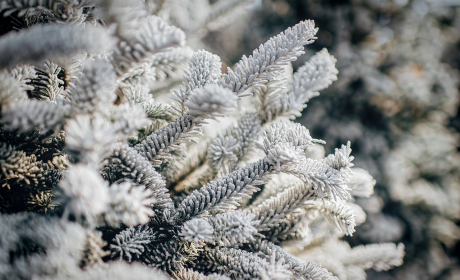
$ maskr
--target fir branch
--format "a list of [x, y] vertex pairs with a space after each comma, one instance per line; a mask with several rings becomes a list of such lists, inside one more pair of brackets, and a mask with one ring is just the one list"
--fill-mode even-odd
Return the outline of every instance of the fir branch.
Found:
[[334, 169], [340, 171], [340, 172], [344, 179], [348, 179], [352, 173], [351, 169], [354, 165], [352, 162], [354, 158], [353, 156], [350, 156], [352, 150], [351, 149], [351, 145], [350, 141], [348, 141], [346, 146], [342, 145], [341, 149], [335, 149], [335, 153], [328, 156], [323, 160], [324, 163]]
[[219, 57], [203, 50], [195, 52], [188, 63], [188, 69], [185, 73], [184, 78], [185, 80], [179, 90], [173, 90], [170, 98], [175, 101], [173, 107], [179, 115], [183, 115], [186, 111], [185, 102], [187, 102], [191, 93], [194, 89], [201, 88], [207, 85], [215, 84], [221, 76], [221, 70], [222, 64]]
[[42, 176], [43, 168], [40, 161], [37, 161], [36, 157], [34, 154], [27, 156], [25, 152], [16, 149], [16, 147], [5, 143], [0, 143], [0, 164], [1, 174], [0, 179], [1, 187], [7, 187], [9, 190], [12, 184], [23, 183], [27, 185], [37, 185]]
[[5, 17], [13, 13], [18, 12], [18, 17], [29, 16], [33, 16], [44, 12], [53, 17], [52, 19], [70, 23], [84, 22], [89, 15], [83, 11], [84, 9], [88, 10], [88, 8], [94, 8], [94, 1], [90, 0], [80, 0], [76, 1], [66, 0], [15, 0], [4, 0], [0, 6], [0, 12], [4, 12]]
[[26, 91], [31, 88], [24, 87], [24, 83], [20, 80], [18, 80], [15, 76], [11, 74], [6, 71], [0, 71], [0, 106], [4, 106], [10, 103], [26, 100], [28, 97]]
[[315, 196], [317, 194], [308, 185], [300, 184], [287, 189], [273, 197], [266, 199], [263, 203], [258, 205], [255, 207], [249, 207], [249, 211], [255, 215], [260, 222], [257, 228], [262, 234], [266, 234], [266, 238], [270, 238], [270, 234], [275, 231], [280, 224], [284, 222], [286, 217], [297, 209], [302, 207], [305, 202]]
[[205, 118], [214, 118], [227, 115], [233, 111], [236, 107], [238, 98], [231, 94], [229, 90], [216, 85], [211, 84], [202, 88], [195, 89], [184, 104], [189, 108], [188, 113], [193, 116]]
[[37, 75], [34, 67], [29, 65], [20, 65], [15, 67], [9, 71], [12, 77], [14, 77], [21, 84], [21, 88], [24, 90], [32, 90], [35, 88], [30, 84], [33, 79], [37, 78]]
[[209, 242], [213, 243], [214, 239], [214, 230], [210, 223], [203, 219], [197, 218], [189, 221], [184, 224], [180, 233], [178, 234], [185, 240], [189, 241], [193, 241], [198, 244], [200, 241]]
[[73, 108], [79, 113], [92, 113], [104, 106], [106, 106], [114, 102], [116, 98], [115, 92], [116, 88], [116, 76], [112, 66], [105, 60], [100, 59], [96, 59], [86, 63], [81, 76], [79, 76], [78, 81], [70, 88], [71, 95], [70, 97]]
[[213, 274], [205, 275], [199, 272], [195, 271], [191, 269], [183, 269], [178, 272], [174, 273], [174, 275], [175, 279], [180, 280], [231, 280], [228, 277], [214, 273]]
[[337, 200], [338, 199], [346, 200], [350, 198], [349, 189], [344, 180], [340, 172], [318, 161], [310, 159], [305, 159], [302, 163], [295, 166], [288, 167], [282, 171], [293, 175], [301, 179], [306, 184], [314, 189], [319, 197]]
[[173, 26], [169, 26], [162, 20], [155, 16], [149, 16], [140, 19], [139, 24], [136, 29], [131, 31], [131, 34], [128, 33], [123, 35], [117, 46], [113, 59], [116, 66], [116, 72], [120, 76], [126, 73], [140, 63], [145, 62], [147, 58], [155, 54], [166, 50], [172, 47], [183, 47], [185, 43], [185, 34], [179, 29]]
[[256, 107], [258, 112], [258, 116], [262, 123], [268, 123], [275, 120], [279, 117], [288, 114], [284, 114], [290, 109], [288, 109], [289, 103], [288, 101], [287, 86], [288, 83], [286, 70], [292, 68], [287, 67], [280, 72], [263, 86], [259, 87], [254, 87], [252, 90], [256, 98]]
[[278, 246], [268, 241], [259, 239], [255, 242], [249, 245], [251, 251], [258, 252], [258, 254], [263, 256], [267, 259], [274, 255], [276, 260], [280, 260], [283, 259], [288, 266], [295, 272], [296, 279], [311, 280], [336, 280], [338, 279], [325, 269], [319, 264], [314, 262], [309, 262], [306, 264], [302, 263], [284, 250]]
[[241, 210], [236, 210], [236, 211], [219, 214], [209, 219], [209, 222], [214, 230], [215, 240], [218, 246], [225, 247], [235, 247], [241, 244], [253, 241], [254, 237], [257, 233], [257, 229], [256, 228], [259, 222], [254, 215]]
[[149, 64], [150, 67], [154, 67], [156, 80], [161, 81], [166, 79], [171, 76], [179, 70], [185, 68], [185, 67], [193, 54], [193, 50], [189, 47], [181, 47], [179, 48], [174, 48], [170, 50], [153, 55]]
[[55, 102], [59, 99], [67, 98], [68, 93], [66, 91], [64, 86], [65, 82], [59, 78], [62, 68], [58, 65], [49, 61], [44, 63], [44, 68], [36, 68], [37, 73], [37, 77], [32, 82], [34, 89], [32, 92], [31, 96], [35, 98], [40, 100], [44, 100], [48, 99], [50, 101]]
[[110, 253], [101, 249], [106, 246], [106, 242], [102, 238], [102, 232], [98, 231], [89, 231], [87, 234], [86, 243], [81, 262], [81, 266], [87, 268], [93, 266], [98, 266], [103, 264], [102, 258]]
[[189, 108], [189, 112], [180, 118], [156, 131], [134, 147], [139, 153], [147, 158], [157, 167], [161, 162], [159, 159], [164, 158], [170, 158], [169, 152], [180, 149], [179, 144], [185, 142], [192, 132], [196, 131], [202, 123], [203, 119], [208, 118], [213, 118], [230, 113], [236, 106], [236, 97], [229, 91], [215, 85], [211, 85], [204, 88], [195, 90], [186, 104]]
[[323, 49], [310, 58], [303, 66], [299, 68], [293, 76], [290, 91], [290, 95], [292, 96], [292, 100], [290, 100], [290, 110], [296, 111], [295, 115], [298, 116], [306, 106], [305, 104], [312, 98], [319, 95], [319, 91], [320, 91], [330, 86], [337, 78], [338, 71], [335, 67], [336, 60], [333, 56], [329, 54], [327, 50]]
[[280, 143], [289, 143], [299, 151], [304, 150], [311, 146], [315, 143], [325, 143], [321, 140], [313, 139], [310, 135], [309, 131], [303, 126], [297, 123], [297, 124], [290, 121], [276, 121], [271, 125], [267, 127], [262, 132], [262, 143], [255, 142], [257, 147], [267, 153], [271, 148]]
[[226, 136], [224, 137], [219, 137], [214, 139], [208, 149], [207, 157], [210, 166], [214, 171], [217, 175], [217, 171], [221, 168], [222, 165], [232, 164], [236, 163], [238, 159], [234, 153], [239, 149], [239, 146], [236, 139], [232, 136]]
[[165, 271], [171, 274], [175, 271], [178, 271], [184, 269], [187, 263], [193, 263], [198, 255], [199, 252], [197, 247], [193, 243], [184, 242], [180, 240], [173, 240], [175, 239], [164, 242], [159, 242], [152, 244], [149, 248], [148, 254], [145, 259], [144, 262], [154, 267], [160, 268]]
[[116, 180], [122, 177], [127, 178], [138, 184], [143, 185], [152, 192], [152, 196], [157, 200], [151, 206], [155, 213], [161, 216], [164, 210], [173, 207], [173, 204], [167, 189], [165, 187], [165, 182], [161, 176], [148, 161], [147, 159], [142, 156], [134, 149], [126, 145], [118, 145], [115, 149], [112, 156], [109, 160], [109, 164], [106, 168], [106, 173], [115, 178], [108, 178], [112, 181]]
[[130, 262], [134, 259], [139, 259], [146, 250], [146, 246], [151, 243], [151, 240], [155, 237], [152, 229], [141, 227], [135, 228], [131, 227], [116, 235], [113, 241], [117, 244], [110, 244], [110, 248], [112, 252], [112, 257], [120, 256], [120, 260], [125, 259]]
[[171, 159], [170, 152], [177, 150], [181, 150], [180, 144], [188, 141], [191, 133], [196, 131], [196, 130], [202, 122], [195, 120], [194, 115], [186, 114], [165, 126], [155, 131], [140, 143], [134, 146], [135, 150], [151, 162], [155, 166], [159, 166], [164, 159]]
[[264, 202], [264, 201], [281, 193], [287, 189], [294, 187], [299, 188], [299, 189], [303, 187], [304, 183], [299, 179], [294, 176], [287, 174], [280, 173], [276, 175], [272, 176], [271, 180], [265, 185], [261, 193], [259, 193], [255, 200], [254, 200], [250, 206], [251, 208], [256, 207]]
[[109, 192], [108, 185], [96, 171], [89, 167], [84, 165], [74, 165], [69, 168], [63, 179], [59, 184], [62, 195], [61, 199], [65, 205], [64, 217], [68, 217], [71, 215], [78, 221], [82, 223], [87, 222], [91, 225], [94, 221], [96, 216], [102, 213], [106, 210], [107, 204], [109, 200]]
[[[206, 251], [203, 255], [202, 264], [207, 270], [224, 274], [232, 278], [241, 279], [284, 279], [286, 280], [290, 278], [289, 272], [285, 270], [283, 266], [277, 266], [276, 264], [270, 263], [263, 259], [258, 257], [254, 254], [240, 249], [215, 247], [217, 248]], [[278, 278], [282, 275], [281, 270], [284, 274], [284, 277]]]
[[123, 88], [122, 91], [124, 95], [127, 99], [130, 104], [135, 105], [139, 105], [142, 107], [148, 118], [156, 120], [160, 119], [162, 120], [171, 121], [173, 120], [173, 116], [170, 111], [171, 111], [171, 106], [167, 104], [155, 103], [155, 101], [150, 93], [148, 88], [142, 85], [137, 85], [135, 86], [131, 86], [127, 88]]
[[303, 52], [303, 45], [312, 43], [317, 30], [314, 26], [314, 22], [308, 20], [302, 22], [272, 38], [264, 44], [254, 51], [252, 55], [248, 57], [244, 56], [240, 62], [235, 65], [235, 71], [228, 68], [228, 74], [225, 74], [219, 82], [222, 86], [228, 88], [240, 96], [247, 88], [258, 86], [262, 86], [274, 77], [275, 73], [281, 71], [283, 65], [287, 65], [287, 63], [296, 60]]
[[27, 100], [11, 104], [2, 109], [2, 122], [3, 120], [5, 130], [15, 130], [21, 132], [25, 132], [34, 129], [39, 129], [42, 134], [45, 134], [50, 131], [56, 131], [61, 129], [69, 115], [70, 106], [58, 105], [48, 101]]
[[348, 185], [351, 190], [351, 195], [359, 197], [370, 197], [374, 192], [374, 188], [376, 181], [366, 170], [359, 168], [353, 168], [352, 173], [349, 178]]
[[206, 17], [204, 23], [209, 30], [214, 31], [221, 29], [230, 24], [237, 21], [240, 18], [247, 14], [251, 7], [257, 5], [257, 1], [253, 0], [234, 0], [224, 1], [220, 0], [211, 5], [211, 10]]
[[237, 124], [228, 134], [236, 139], [238, 144], [238, 148], [235, 152], [236, 162], [228, 168], [230, 172], [235, 170], [240, 162], [250, 155], [251, 149], [255, 140], [257, 139], [261, 130], [261, 124], [258, 118], [256, 113], [252, 112], [247, 112], [239, 118]]
[[274, 166], [270, 164], [266, 158], [264, 158], [242, 169], [234, 171], [222, 178], [210, 182], [199, 190], [195, 191], [183, 200], [169, 219], [171, 223], [180, 223], [188, 220], [195, 216], [200, 215], [211, 210], [217, 210], [221, 211], [229, 209], [234, 209], [240, 202], [243, 197], [248, 196], [259, 189], [252, 185], [261, 184], [267, 175], [275, 171]]
[[88, 115], [78, 115], [73, 119], [69, 120], [65, 126], [65, 130], [67, 134], [66, 141], [66, 151], [75, 161], [85, 163], [98, 165], [104, 158], [109, 156], [112, 148], [112, 144], [120, 138], [118, 127], [105, 121], [100, 115], [96, 115], [92, 118]]
[[347, 204], [346, 202], [336, 202], [324, 200], [322, 201], [309, 201], [305, 203], [305, 209], [316, 209], [325, 214], [325, 217], [333, 223], [344, 233], [348, 235], [352, 236], [355, 231], [354, 227], [356, 224], [355, 220], [355, 216], [351, 208]]
[[136, 185], [131, 182], [127, 181], [119, 184], [112, 184], [109, 189], [110, 199], [109, 197], [108, 207], [105, 214], [105, 219], [110, 226], [117, 226], [120, 222], [128, 226], [132, 226], [145, 224], [149, 221], [151, 216], [154, 216], [154, 211], [149, 207], [157, 202], [153, 196], [153, 192], [143, 186]]
[[147, 117], [146, 113], [143, 107], [138, 105], [125, 103], [118, 106], [116, 106], [113, 111], [112, 120], [117, 131], [129, 136], [137, 133], [142, 128], [148, 126], [151, 122]]
[[60, 56], [73, 55], [82, 51], [101, 53], [109, 51], [112, 46], [112, 39], [103, 28], [86, 26], [85, 28], [62, 25], [38, 25], [22, 31], [8, 34], [0, 38], [0, 53], [2, 53], [0, 61], [0, 69], [13, 66], [24, 63], [33, 63], [60, 57]]
[[364, 269], [368, 269], [372, 268], [377, 271], [388, 270], [395, 266], [399, 266], [402, 264], [402, 260], [404, 256], [404, 246], [401, 242], [397, 245], [393, 243], [383, 243], [377, 244], [361, 245], [353, 248], [347, 256], [347, 257], [342, 260], [345, 265], [358, 265]]
[[276, 228], [272, 228], [270, 232], [263, 232], [266, 239], [278, 244], [280, 243], [283, 245], [289, 245], [302, 248], [310, 242], [311, 231], [309, 227], [309, 222], [312, 218], [311, 213], [303, 209], [299, 209], [286, 216], [282, 221]]

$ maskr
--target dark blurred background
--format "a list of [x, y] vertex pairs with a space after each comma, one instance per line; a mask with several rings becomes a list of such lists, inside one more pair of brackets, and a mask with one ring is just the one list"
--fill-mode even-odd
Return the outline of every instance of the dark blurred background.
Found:
[[406, 248], [405, 265], [386, 272], [368, 271], [368, 279], [460, 279], [460, 236], [459, 135], [460, 125], [459, 102], [460, 32], [460, 1], [449, 0], [262, 0], [253, 13], [223, 30], [207, 33], [203, 39], [212, 51], [221, 56], [227, 65], [237, 62], [243, 54], [249, 55], [259, 44], [302, 20], [313, 19], [319, 29], [317, 41], [306, 48], [306, 54], [293, 64], [295, 70], [317, 51], [326, 48], [338, 59], [339, 79], [331, 87], [310, 101], [301, 118], [296, 119], [310, 129], [312, 136], [326, 141], [326, 153], [351, 140], [355, 166], [368, 170], [377, 181], [374, 197], [357, 201], [368, 213], [367, 222], [356, 229], [355, 235], [347, 240], [353, 245], [377, 242], [403, 242]]

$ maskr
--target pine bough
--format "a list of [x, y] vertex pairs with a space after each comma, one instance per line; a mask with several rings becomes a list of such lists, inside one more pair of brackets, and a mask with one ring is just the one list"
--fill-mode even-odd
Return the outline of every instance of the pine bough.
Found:
[[[138, 1], [56, 1], [3, 1], [0, 8], [6, 18], [27, 23], [21, 30], [0, 37], [0, 106], [1, 111], [0, 178], [0, 222], [0, 278], [5, 279], [152, 279], [334, 279], [354, 275], [364, 275], [364, 268], [388, 269], [401, 264], [403, 253], [402, 245], [385, 244], [348, 248], [338, 239], [344, 234], [351, 235], [366, 216], [358, 206], [352, 203], [353, 196], [370, 195], [374, 183], [369, 176], [354, 176], [350, 142], [323, 159], [311, 157], [323, 142], [312, 138], [306, 128], [289, 120], [299, 115], [309, 100], [337, 79], [334, 57], [324, 50], [315, 55], [291, 77], [290, 63], [303, 54], [303, 46], [314, 42], [317, 29], [312, 21], [304, 21], [272, 38], [222, 75], [220, 57], [203, 50], [192, 53], [185, 45], [185, 33], [164, 20], [173, 5], [155, 1], [146, 6]], [[151, 90], [156, 81], [166, 80], [183, 68], [185, 75], [182, 86], [171, 90], [172, 104], [157, 102]], [[203, 23], [208, 23], [246, 1], [217, 2]], [[205, 130], [210, 122], [223, 117], [233, 119], [235, 125], [213, 137]], [[241, 97], [254, 95], [252, 108], [237, 111]], [[284, 249], [294, 247], [301, 248], [308, 257], [297, 258]], [[334, 246], [341, 249], [339, 254], [321, 262]], [[190, 139], [199, 139], [203, 144], [190, 143]]]

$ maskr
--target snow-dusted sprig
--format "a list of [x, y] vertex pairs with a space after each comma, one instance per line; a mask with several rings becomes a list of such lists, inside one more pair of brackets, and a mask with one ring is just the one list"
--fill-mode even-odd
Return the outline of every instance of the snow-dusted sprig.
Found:
[[215, 84], [220, 79], [222, 64], [219, 57], [213, 54], [203, 50], [194, 53], [191, 58], [188, 64], [188, 69], [184, 76], [185, 80], [179, 90], [173, 90], [170, 98], [175, 101], [173, 107], [179, 115], [183, 115], [186, 111], [185, 101], [187, 102], [192, 91], [199, 88], [203, 88], [203, 86]]
[[285, 190], [270, 198], [266, 199], [263, 203], [253, 207], [249, 207], [249, 211], [254, 214], [260, 222], [257, 226], [257, 229], [268, 238], [270, 238], [271, 232], [276, 231], [276, 229], [281, 223], [285, 222], [286, 217], [297, 209], [302, 207], [305, 202], [315, 196], [316, 194], [310, 187], [303, 184], [299, 184]]
[[[247, 112], [239, 118], [236, 126], [230, 131], [230, 135], [237, 139], [239, 147], [238, 151], [235, 154], [238, 161], [240, 161], [246, 157], [251, 150], [251, 146], [258, 137], [261, 130], [261, 124], [255, 112]], [[236, 167], [234, 165], [232, 172]]]
[[185, 75], [185, 78], [187, 90], [192, 90], [196, 88], [203, 87], [210, 84], [214, 84], [218, 82], [222, 75], [221, 71], [222, 65], [220, 57], [204, 50], [199, 50], [193, 54], [188, 63], [189, 68]]
[[[221, 178], [210, 182], [199, 190], [194, 192], [183, 200], [172, 217], [172, 221], [182, 221], [187, 220], [194, 216], [202, 214], [206, 211], [211, 210], [220, 210], [233, 209], [238, 206], [244, 196], [249, 196], [257, 190], [253, 185], [261, 183], [265, 176], [281, 171], [294, 174], [304, 180], [310, 187], [310, 182], [313, 182], [313, 187], [322, 198], [323, 196], [323, 187], [329, 196], [347, 197], [346, 186], [341, 179], [330, 172], [326, 174], [318, 173], [318, 167], [307, 164], [309, 159], [305, 160], [301, 155], [299, 151], [308, 146], [311, 142], [311, 138], [307, 130], [294, 125], [289, 131], [284, 131], [279, 127], [273, 129], [273, 133], [269, 133], [269, 137], [265, 137], [264, 145], [260, 144], [266, 153], [266, 157], [246, 167], [228, 174]], [[328, 170], [327, 166], [319, 162], [316, 162]], [[283, 149], [283, 143], [285, 143], [289, 149]]]
[[43, 175], [43, 168], [40, 161], [39, 162], [34, 154], [28, 156], [25, 152], [18, 150], [15, 146], [5, 143], [0, 143], [0, 172], [1, 170], [0, 184], [1, 188], [6, 187], [9, 189], [14, 182], [23, 182], [27, 185], [33, 184], [36, 185]]
[[85, 28], [62, 25], [39, 25], [17, 32], [12, 32], [0, 38], [0, 53], [2, 53], [0, 61], [0, 69], [8, 67], [12, 67], [18, 64], [29, 63], [34, 63], [63, 56], [73, 55], [83, 51], [98, 53], [103, 53], [109, 51], [113, 45], [113, 40], [104, 29], [99, 27], [85, 26]]
[[157, 81], [162, 81], [166, 79], [171, 76], [180, 69], [184, 69], [189, 61], [193, 54], [193, 50], [189, 47], [184, 47], [174, 48], [164, 52], [158, 53], [151, 57], [151, 61], [149, 62], [149, 66], [155, 68], [155, 76]]
[[292, 68], [283, 69], [277, 76], [272, 79], [263, 87], [255, 88], [254, 91], [257, 97], [257, 105], [259, 116], [263, 123], [269, 122], [275, 120], [280, 117], [287, 117], [292, 119], [301, 115], [302, 110], [306, 107], [306, 103], [312, 98], [319, 95], [319, 91], [328, 87], [332, 82], [337, 80], [338, 71], [335, 67], [335, 58], [328, 53], [325, 48], [312, 57], [301, 67], [297, 71], [292, 77], [292, 81], [288, 82], [288, 71], [292, 72]]
[[134, 104], [124, 103], [118, 106], [113, 107], [112, 116], [113, 125], [116, 131], [128, 136], [135, 134], [142, 128], [147, 126], [151, 123], [146, 114], [144, 108], [140, 105]]
[[262, 143], [256, 142], [256, 146], [261, 149], [266, 153], [274, 146], [280, 143], [289, 143], [300, 151], [305, 149], [311, 146], [315, 143], [325, 143], [321, 140], [313, 139], [310, 135], [309, 131], [303, 126], [297, 123], [297, 124], [290, 121], [276, 121], [271, 125], [267, 127], [262, 132]]
[[274, 166], [269, 163], [267, 159], [262, 159], [246, 167], [228, 174], [224, 177], [210, 182], [199, 190], [196, 190], [183, 200], [169, 219], [171, 223], [180, 223], [189, 220], [195, 216], [203, 214], [207, 211], [212, 210], [220, 210], [235, 209], [239, 204], [244, 196], [248, 196], [259, 189], [253, 185], [261, 184], [267, 175], [275, 171]]
[[66, 98], [68, 94], [67, 93], [64, 86], [65, 82], [59, 77], [62, 69], [59, 65], [48, 61], [44, 63], [44, 66], [40, 68], [36, 68], [37, 78], [32, 81], [34, 88], [32, 93], [32, 97], [41, 100], [48, 100], [54, 102], [60, 98]]
[[143, 262], [151, 266], [160, 268], [165, 271], [171, 274], [176, 271], [182, 270], [187, 263], [193, 263], [198, 255], [200, 249], [201, 252], [201, 247], [196, 245], [194, 242], [184, 242], [182, 239], [173, 239], [168, 241], [162, 242], [152, 242], [148, 248], [149, 251], [141, 257], [144, 258]]
[[192, 132], [195, 132], [206, 118], [215, 118], [229, 113], [234, 110], [237, 104], [237, 99], [234, 94], [227, 89], [214, 85], [210, 85], [203, 88], [199, 88], [193, 91], [189, 99], [185, 105], [189, 107], [189, 111], [183, 116], [156, 131], [134, 147], [139, 153], [147, 158], [155, 165], [159, 165], [162, 158], [170, 158], [170, 151], [182, 149], [177, 145], [188, 140]]
[[251, 146], [257, 138], [261, 129], [261, 125], [256, 113], [252, 112], [247, 112], [239, 118], [237, 124], [223, 135], [217, 137], [213, 141], [208, 149], [208, 162], [212, 170], [216, 172], [223, 166], [222, 170], [226, 173], [234, 171], [243, 158], [247, 156], [250, 151]]
[[338, 71], [335, 66], [336, 60], [333, 56], [329, 54], [327, 50], [323, 49], [310, 58], [303, 66], [299, 68], [293, 76], [289, 95], [293, 96], [291, 101], [290, 99], [290, 109], [298, 112], [299, 113], [305, 108], [305, 104], [312, 98], [319, 95], [319, 91], [320, 91], [330, 86], [337, 78]]
[[154, 236], [153, 230], [147, 227], [131, 227], [116, 235], [113, 241], [117, 244], [110, 244], [110, 248], [112, 252], [112, 257], [120, 256], [120, 260], [125, 259], [130, 263], [134, 258], [136, 259], [140, 258], [145, 251], [147, 246], [151, 243]]
[[148, 88], [140, 83], [135, 86], [131, 86], [127, 88], [123, 88], [122, 91], [130, 104], [142, 107], [147, 117], [153, 120], [161, 120], [170, 121], [174, 120], [171, 106], [168, 104], [160, 103], [156, 103], [154, 99], [150, 93]]
[[346, 202], [335, 202], [327, 200], [321, 201], [310, 201], [306, 202], [304, 207], [308, 210], [313, 209], [319, 210], [325, 217], [333, 223], [344, 233], [348, 235], [352, 236], [355, 231], [355, 227], [356, 223], [355, 220], [355, 216], [352, 210]]
[[112, 184], [109, 189], [110, 199], [109, 197], [108, 208], [105, 214], [105, 219], [111, 226], [117, 226], [120, 222], [128, 226], [133, 226], [147, 223], [150, 217], [154, 215], [154, 211], [149, 207], [157, 201], [153, 196], [153, 192], [141, 185], [136, 185], [129, 181], [118, 184]]
[[185, 43], [185, 33], [176, 27], [167, 25], [163, 20], [155, 16], [148, 16], [139, 20], [137, 28], [123, 35], [122, 40], [120, 40], [115, 49], [114, 60], [116, 66], [116, 72], [120, 76], [127, 72], [139, 64], [146, 61], [148, 57], [172, 47], [183, 47]]
[[260, 239], [258, 239], [254, 242], [247, 245], [252, 250], [250, 251], [256, 252], [260, 255], [265, 257], [265, 259], [269, 259], [274, 255], [276, 260], [284, 259], [284, 261], [294, 272], [295, 279], [310, 280], [338, 280], [338, 278], [334, 276], [328, 271], [326, 269], [322, 268], [320, 264], [311, 261], [306, 264], [298, 260], [280, 247], [268, 241]]
[[115, 181], [121, 178], [127, 178], [138, 184], [143, 185], [153, 193], [151, 197], [155, 198], [155, 202], [150, 206], [154, 211], [157, 214], [161, 216], [164, 210], [174, 207], [167, 188], [165, 188], [166, 183], [159, 173], [152, 166], [145, 157], [141, 156], [135, 149], [127, 145], [123, 145], [119, 144], [114, 150], [112, 157], [109, 158], [109, 163], [106, 168], [105, 172], [109, 178], [110, 181]]
[[102, 249], [108, 244], [102, 239], [102, 232], [98, 231], [88, 231], [87, 234], [86, 243], [81, 263], [82, 266], [87, 268], [90, 267], [104, 264], [102, 258], [108, 255], [110, 253]]
[[236, 210], [236, 211], [219, 214], [209, 219], [209, 222], [214, 230], [215, 240], [218, 246], [227, 247], [234, 247], [247, 242], [253, 241], [257, 231], [256, 227], [259, 223], [255, 215], [242, 210]]
[[40, 130], [41, 133], [45, 134], [49, 131], [59, 130], [63, 125], [67, 117], [69, 117], [69, 106], [61, 105], [57, 105], [49, 101], [25, 100], [24, 101], [10, 104], [2, 109], [2, 120], [5, 130], [17, 130], [23, 132], [29, 131], [36, 128]]
[[97, 2], [100, 9], [101, 17], [104, 21], [106, 25], [110, 26], [114, 31], [117, 36], [122, 37], [127, 35], [130, 36], [136, 36], [135, 34], [136, 28], [139, 28], [139, 19], [142, 19], [146, 17], [148, 12], [144, 1], [130, 0], [101, 0]]
[[366, 170], [359, 168], [351, 168], [352, 173], [348, 179], [347, 184], [351, 190], [351, 195], [359, 197], [370, 197], [374, 192], [374, 188], [376, 181]]
[[352, 162], [354, 158], [353, 156], [350, 156], [351, 152], [351, 144], [349, 140], [346, 146], [344, 145], [339, 149], [335, 149], [335, 153], [328, 156], [323, 160], [324, 163], [334, 169], [340, 171], [340, 172], [344, 179], [348, 180], [352, 172], [351, 167], [355, 166]]
[[69, 120], [65, 126], [65, 130], [67, 134], [66, 140], [66, 150], [76, 161], [84, 163], [97, 164], [111, 152], [111, 144], [115, 143], [120, 137], [118, 129], [115, 125], [103, 119], [102, 116], [96, 115], [93, 118], [88, 115], [78, 115], [73, 119]]
[[185, 103], [189, 110], [188, 111], [189, 114], [196, 117], [215, 118], [220, 116], [224, 116], [230, 113], [235, 109], [237, 104], [238, 98], [231, 94], [229, 90], [216, 85], [211, 84], [202, 88], [198, 88], [193, 91], [190, 95], [188, 99]]
[[235, 153], [239, 148], [237, 141], [234, 137], [230, 136], [221, 137], [215, 138], [208, 149], [207, 157], [211, 168], [215, 169], [216, 171], [220, 169], [222, 165], [227, 165], [225, 164], [233, 163], [237, 161], [237, 156], [236, 158]]
[[11, 0], [5, 0], [0, 3], [0, 12], [4, 12], [5, 17], [13, 13], [18, 12], [18, 17], [28, 16], [29, 17], [45, 13], [50, 17], [52, 21], [59, 21], [69, 23], [80, 23], [85, 22], [87, 18], [91, 18], [89, 12], [95, 7], [94, 1], [90, 0], [69, 1], [55, 0], [23, 0], [19, 1]]
[[278, 226], [274, 227], [269, 231], [263, 233], [265, 238], [270, 241], [279, 244], [290, 246], [303, 248], [306, 245], [311, 241], [311, 230], [309, 226], [312, 217], [311, 213], [306, 211], [303, 209], [297, 209], [292, 213], [284, 217], [281, 223], [278, 224]]
[[190, 269], [183, 269], [173, 274], [175, 278], [175, 279], [180, 280], [231, 280], [228, 277], [214, 273], [212, 274], [206, 275], [194, 270]]
[[59, 73], [65, 83], [66, 90], [70, 89], [82, 74], [84, 69], [85, 65], [89, 58], [88, 54], [85, 52], [80, 52], [75, 55], [68, 57], [61, 58], [57, 60], [57, 64], [61, 66], [61, 72]]
[[[205, 252], [202, 260], [203, 264], [202, 265], [207, 267], [207, 270], [223, 274], [232, 278], [241, 279], [257, 279], [261, 280], [268, 279], [272, 275], [279, 275], [276, 268], [285, 271], [286, 268], [277, 266], [259, 257], [252, 253], [240, 249], [216, 247]], [[290, 276], [288, 272], [283, 278], [275, 278], [285, 280], [289, 279]]]
[[24, 83], [16, 78], [10, 73], [6, 71], [0, 71], [0, 107], [10, 103], [28, 99], [26, 91], [30, 89], [29, 87], [24, 88]]
[[346, 200], [351, 197], [348, 191], [349, 189], [340, 172], [321, 162], [311, 159], [306, 159], [298, 165], [287, 167], [283, 172], [294, 175], [303, 181], [304, 183], [313, 188], [319, 197], [337, 200], [338, 199]]
[[73, 215], [77, 221], [92, 224], [97, 216], [105, 211], [109, 200], [109, 192], [108, 185], [97, 172], [88, 166], [79, 164], [69, 168], [63, 180], [58, 184], [63, 195], [61, 199], [63, 200], [65, 207], [64, 216], [67, 217]]
[[302, 22], [272, 38], [264, 44], [254, 51], [252, 55], [248, 57], [244, 56], [240, 62], [235, 65], [235, 71], [228, 68], [228, 74], [225, 74], [219, 82], [220, 85], [230, 89], [238, 95], [241, 96], [246, 89], [256, 86], [261, 86], [274, 77], [274, 73], [283, 70], [283, 66], [292, 61], [296, 60], [303, 52], [303, 46], [312, 43], [316, 37], [314, 37], [317, 31], [313, 21], [308, 20]]
[[37, 74], [35, 69], [33, 66], [29, 65], [18, 65], [10, 70], [9, 72], [11, 75], [13, 77], [19, 82], [23, 90], [32, 90], [35, 88], [30, 84], [32, 80], [33, 79], [37, 78]]
[[266, 152], [267, 158], [271, 164], [275, 165], [277, 171], [281, 171], [281, 165], [285, 168], [292, 165], [300, 164], [304, 158], [304, 154], [302, 150], [290, 143], [285, 142], [281, 142], [275, 144], [269, 148]]
[[182, 231], [178, 234], [185, 240], [189, 241], [193, 241], [198, 244], [200, 241], [207, 242], [214, 242], [214, 230], [210, 223], [205, 220], [200, 218], [196, 218], [186, 222], [182, 227]]
[[263, 86], [258, 87], [254, 87], [252, 90], [256, 98], [256, 106], [259, 118], [262, 123], [268, 123], [283, 115], [283, 111], [284, 112], [288, 106], [287, 89], [288, 84], [287, 75], [286, 71], [291, 70], [292, 72], [292, 67], [285, 67], [288, 69], [284, 69], [278, 73]]
[[208, 29], [213, 31], [221, 29], [230, 24], [237, 21], [240, 18], [249, 13], [250, 9], [257, 4], [257, 0], [229, 0], [227, 1], [218, 1], [211, 5], [211, 10], [206, 16], [204, 21], [205, 25]]
[[255, 200], [251, 203], [250, 207], [254, 208], [255, 207], [261, 204], [268, 199], [272, 197], [276, 196], [281, 193], [287, 189], [294, 187], [301, 188], [305, 185], [302, 181], [294, 176], [287, 174], [281, 173], [275, 175], [271, 177], [270, 181], [265, 185], [261, 193], [258, 194]]
[[355, 265], [359, 266], [364, 269], [368, 269], [372, 268], [377, 271], [388, 270], [393, 267], [401, 265], [403, 260], [404, 254], [404, 246], [401, 242], [397, 245], [393, 243], [383, 243], [377, 244], [361, 245], [353, 248], [347, 256], [343, 260], [343, 265]]
[[105, 59], [96, 59], [87, 62], [83, 70], [82, 74], [78, 79], [74, 86], [70, 89], [71, 93], [70, 97], [73, 108], [79, 113], [92, 113], [104, 106], [112, 104], [117, 97], [115, 93], [116, 87], [116, 76], [112, 66]]

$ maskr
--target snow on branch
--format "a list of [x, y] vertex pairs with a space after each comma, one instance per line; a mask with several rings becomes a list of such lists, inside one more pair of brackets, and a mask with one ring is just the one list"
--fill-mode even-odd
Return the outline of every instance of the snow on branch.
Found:
[[238, 96], [242, 96], [243, 92], [250, 87], [258, 86], [262, 86], [274, 77], [276, 72], [283, 70], [283, 66], [292, 61], [296, 60], [303, 52], [303, 45], [310, 44], [316, 39], [315, 35], [318, 29], [314, 27], [314, 22], [310, 20], [302, 22], [272, 38], [264, 44], [254, 51], [252, 55], [248, 57], [244, 56], [235, 66], [235, 70], [228, 69], [228, 74], [223, 75], [222, 79], [220, 80], [219, 84], [235, 92]]

